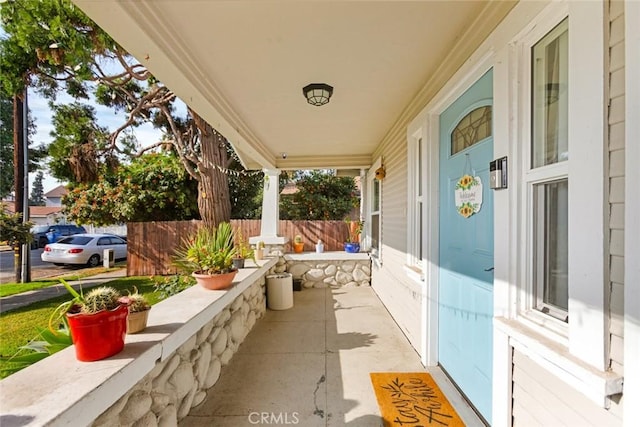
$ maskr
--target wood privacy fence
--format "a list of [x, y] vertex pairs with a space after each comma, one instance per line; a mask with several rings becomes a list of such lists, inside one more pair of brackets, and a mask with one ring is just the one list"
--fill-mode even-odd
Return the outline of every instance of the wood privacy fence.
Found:
[[[176, 274], [176, 269], [172, 262], [173, 254], [185, 238], [200, 226], [201, 221], [184, 221], [127, 223], [128, 252], [127, 269], [127, 276], [166, 275]], [[348, 234], [347, 224], [343, 221], [297, 221], [281, 220], [279, 235], [288, 237], [292, 243], [295, 234], [301, 235], [304, 242], [304, 251], [315, 251], [315, 245], [318, 240], [322, 240], [326, 251], [343, 251], [343, 243]], [[231, 220], [232, 227], [241, 229], [243, 236], [247, 239], [260, 234], [261, 220]], [[285, 247], [285, 252], [292, 252], [292, 246], [290, 242]]]

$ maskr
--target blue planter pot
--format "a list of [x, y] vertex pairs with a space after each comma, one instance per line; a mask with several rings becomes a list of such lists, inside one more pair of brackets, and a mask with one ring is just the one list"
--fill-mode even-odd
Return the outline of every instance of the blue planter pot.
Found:
[[360, 244], [358, 243], [344, 243], [344, 250], [348, 253], [358, 253], [360, 250]]

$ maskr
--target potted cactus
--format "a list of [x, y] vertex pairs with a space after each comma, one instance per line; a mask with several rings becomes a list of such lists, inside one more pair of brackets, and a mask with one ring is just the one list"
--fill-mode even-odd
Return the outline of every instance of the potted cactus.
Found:
[[91, 361], [100, 360], [116, 354], [124, 348], [124, 341], [128, 311], [127, 305], [120, 301], [121, 295], [115, 288], [105, 286], [92, 289], [85, 294], [76, 291], [66, 281], [60, 280], [73, 297], [72, 300], [64, 302], [54, 310], [49, 319], [49, 328], [56, 332], [61, 320], [68, 324], [78, 360], [83, 361]]
[[127, 304], [129, 313], [127, 317], [127, 327], [126, 334], [133, 334], [141, 331], [145, 329], [148, 321], [148, 316], [151, 306], [144, 295], [138, 293], [137, 287], [134, 287], [134, 292], [124, 296], [120, 297], [119, 301], [122, 303]]

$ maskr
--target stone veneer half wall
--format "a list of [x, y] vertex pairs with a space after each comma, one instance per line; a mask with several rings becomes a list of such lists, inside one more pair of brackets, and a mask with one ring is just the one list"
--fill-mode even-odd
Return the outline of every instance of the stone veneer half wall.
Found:
[[67, 348], [0, 381], [0, 393], [2, 400], [0, 407], [0, 424], [10, 426], [76, 425], [115, 426], [177, 426], [179, 420], [187, 415], [190, 409], [202, 402], [208, 389], [218, 381], [222, 367], [227, 364], [255, 323], [265, 312], [265, 276], [275, 272], [276, 258], [261, 261], [257, 267], [241, 269], [232, 287], [224, 291], [208, 291], [197, 285], [155, 305], [150, 312], [147, 328], [139, 334], [127, 335], [124, 350], [113, 357], [93, 362], [76, 361], [74, 348]]
[[123, 353], [101, 361], [86, 363], [75, 360], [73, 347], [63, 350], [1, 381], [0, 392], [4, 397], [0, 414], [1, 424], [26, 426], [46, 425], [141, 426], [177, 426], [179, 420], [187, 416], [190, 410], [204, 400], [207, 392], [219, 379], [222, 368], [228, 363], [256, 322], [266, 312], [265, 279], [266, 274], [289, 272], [307, 288], [315, 287], [370, 286], [371, 265], [368, 254], [320, 253], [289, 254], [261, 262], [259, 267], [241, 270], [233, 287], [227, 291], [207, 291], [194, 287], [156, 305], [150, 314], [148, 327], [141, 334], [128, 335]]
[[370, 286], [371, 280], [371, 261], [367, 253], [360, 253], [352, 254], [344, 252], [338, 252], [287, 254], [277, 263], [276, 272], [286, 271], [292, 274], [294, 280], [297, 279], [302, 280], [303, 287], [310, 288], [343, 287]]
[[128, 392], [94, 422], [92, 426], [127, 426], [131, 425], [168, 427], [177, 425], [177, 421], [187, 416], [190, 410], [205, 399], [207, 390], [215, 384], [220, 376], [222, 367], [228, 363], [258, 319], [262, 317], [266, 311], [265, 298], [265, 280], [263, 275], [241, 294], [236, 297], [232, 304], [218, 314], [179, 348], [174, 355], [160, 363]]

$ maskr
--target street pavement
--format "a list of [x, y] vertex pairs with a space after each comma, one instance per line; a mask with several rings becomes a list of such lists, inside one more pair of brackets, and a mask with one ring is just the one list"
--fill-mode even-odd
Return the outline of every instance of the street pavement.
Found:
[[[52, 286], [0, 298], [0, 313], [4, 313], [8, 311], [23, 307], [38, 301], [54, 298], [62, 295], [69, 294], [62, 284], [52, 285]], [[77, 290], [81, 287], [84, 291], [89, 288], [97, 286], [117, 278], [126, 277], [126, 268], [122, 268], [117, 270], [99, 274], [76, 281], [67, 282]]]
[[[33, 249], [29, 251], [30, 253], [30, 260], [32, 279], [47, 277], [58, 274], [63, 274], [65, 270], [69, 270], [70, 267], [56, 266], [49, 262], [45, 262], [41, 260], [41, 255], [44, 249]], [[9, 250], [3, 250], [0, 246], [0, 283], [7, 283], [15, 281], [14, 262], [14, 253], [9, 247]]]

